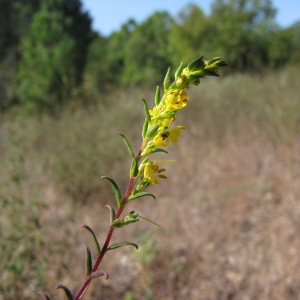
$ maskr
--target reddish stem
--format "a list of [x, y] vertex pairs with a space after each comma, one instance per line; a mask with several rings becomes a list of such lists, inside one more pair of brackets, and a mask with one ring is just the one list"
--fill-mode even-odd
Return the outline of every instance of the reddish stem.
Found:
[[[96, 272], [105, 254], [106, 253], [111, 239], [115, 228], [111, 227], [110, 227], [103, 247], [99, 255], [98, 256], [91, 273]], [[118, 209], [115, 218], [116, 219], [120, 217], [127, 203], [127, 200], [131, 193], [133, 185], [134, 178], [130, 178], [127, 187], [125, 194], [123, 198], [121, 206]], [[90, 276], [88, 276], [76, 294], [74, 300], [77, 300], [81, 298], [84, 293], [87, 289], [90, 283], [93, 278]]]

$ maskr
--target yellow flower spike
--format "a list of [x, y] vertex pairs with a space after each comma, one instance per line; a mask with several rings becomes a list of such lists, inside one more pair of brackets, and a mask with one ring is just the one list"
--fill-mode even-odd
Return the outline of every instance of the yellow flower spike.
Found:
[[166, 131], [165, 132], [157, 134], [153, 140], [152, 142], [156, 147], [159, 146], [167, 147], [169, 145], [169, 141], [168, 136], [169, 138], [169, 133], [170, 132]]
[[148, 181], [150, 183], [154, 184], [158, 184], [157, 176], [153, 177], [152, 176], [156, 174], [157, 170], [159, 169], [158, 164], [154, 163], [155, 162], [150, 162], [148, 163], [147, 163], [144, 169], [144, 180]]
[[181, 131], [179, 130], [186, 129], [182, 126], [177, 126], [177, 127], [170, 130], [169, 138], [175, 145], [179, 150], [178, 144], [177, 146], [177, 142], [181, 134]]
[[[179, 107], [177, 102], [176, 104], [176, 100], [178, 103], [178, 97], [174, 97], [176, 98], [174, 104], [170, 106], [170, 108], [165, 105], [158, 107], [160, 106], [155, 106], [152, 110], [148, 110], [151, 117], [151, 121], [150, 125], [152, 126], [156, 124], [163, 124], [163, 126], [167, 126], [168, 127], [176, 118], [175, 114], [176, 110], [181, 108], [183, 107]], [[170, 94], [173, 100], [174, 96]], [[169, 99], [170, 104], [172, 100]], [[185, 106], [187, 102], [183, 105]]]
[[141, 163], [138, 170], [139, 170], [139, 175], [143, 173], [146, 165], [148, 163], [149, 159], [148, 157], [144, 159]]
[[162, 110], [162, 109], [157, 107], [156, 105], [152, 110], [149, 110], [150, 115], [154, 117], [157, 117], [160, 113]]
[[160, 146], [167, 147], [169, 144], [170, 140], [174, 143], [177, 148], [179, 149], [178, 145], [177, 144], [178, 138], [179, 138], [181, 133], [180, 130], [185, 129], [183, 126], [178, 126], [170, 130], [165, 130], [164, 132], [157, 134], [154, 138], [152, 142], [155, 146]]
[[[144, 175], [143, 180], [148, 182], [152, 184], [156, 184], [160, 183], [157, 181], [160, 179], [167, 179], [167, 177], [166, 176], [161, 174], [162, 172], [167, 171], [163, 168], [159, 168], [158, 161], [152, 161], [154, 162], [150, 162], [146, 163], [146, 165], [144, 169]], [[165, 160], [162, 162], [173, 162], [173, 160]]]
[[171, 124], [173, 122], [177, 119], [176, 118], [175, 116], [169, 119], [163, 120], [161, 123], [161, 127], [159, 131], [160, 133], [168, 129], [168, 128]]
[[182, 90], [176, 90], [167, 95], [166, 100], [166, 109], [172, 111], [176, 111], [183, 108], [187, 105], [189, 98], [186, 92]]

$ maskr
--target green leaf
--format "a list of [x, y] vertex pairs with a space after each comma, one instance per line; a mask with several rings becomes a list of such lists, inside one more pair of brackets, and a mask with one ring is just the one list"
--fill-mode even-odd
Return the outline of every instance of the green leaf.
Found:
[[126, 215], [122, 221], [125, 227], [125, 225], [128, 225], [139, 221], [138, 216], [138, 214], [135, 214], [134, 211], [129, 212], [127, 215]]
[[142, 137], [145, 138], [146, 136], [147, 131], [148, 129], [148, 125], [149, 123], [147, 119], [145, 117], [145, 121], [143, 127], [142, 133]]
[[161, 100], [160, 93], [160, 88], [161, 87], [157, 86], [155, 97], [155, 105], [158, 106], [159, 105]]
[[189, 71], [195, 71], [203, 68], [204, 66], [203, 56], [202, 56], [198, 58], [189, 63], [189, 65], [187, 67]]
[[221, 59], [220, 57], [216, 57], [210, 60], [206, 63], [206, 66], [208, 66], [212, 64]]
[[134, 158], [132, 161], [130, 171], [130, 178], [135, 178], [137, 176], [139, 172], [138, 167], [138, 163], [136, 159]]
[[159, 128], [159, 126], [160, 125], [156, 124], [150, 128], [148, 128], [148, 130], [146, 134], [146, 137], [149, 138], [153, 138], [156, 134]]
[[155, 200], [156, 198], [153, 194], [146, 192], [141, 192], [130, 196], [128, 199], [128, 201], [131, 201], [136, 199], [139, 198], [146, 196], [150, 196], [154, 198]]
[[151, 152], [151, 153], [162, 152], [168, 154], [168, 153], [169, 152], [164, 149], [160, 148], [156, 148], [156, 149]]
[[146, 100], [142, 98], [143, 104], [144, 104], [144, 108], [145, 116], [147, 120], [150, 124], [151, 121], [151, 118], [148, 107]]
[[86, 276], [89, 276], [91, 274], [92, 268], [92, 258], [90, 248], [87, 246], [85, 246], [86, 250]]
[[101, 251], [100, 250], [100, 246], [98, 241], [92, 229], [87, 225], [82, 225], [82, 227], [83, 227], [89, 231], [93, 239], [97, 252], [98, 256], [99, 255]]
[[181, 75], [184, 68], [183, 63], [182, 61], [180, 65], [178, 68], [175, 73], [175, 79], [179, 78]]
[[168, 89], [169, 89], [171, 80], [171, 68], [169, 67], [163, 83], [165, 94]]
[[229, 64], [225, 61], [221, 60], [217, 63], [218, 67], [226, 67], [231, 65]]
[[128, 242], [122, 242], [118, 243], [115, 243], [110, 246], [107, 250], [107, 251], [112, 250], [125, 246], [129, 245], [133, 246], [137, 249], [138, 249], [138, 245], [134, 243]]
[[108, 207], [110, 211], [110, 225], [114, 222], [115, 216], [115, 210], [109, 205], [104, 206], [107, 207]]
[[120, 133], [118, 134], [122, 136], [124, 140], [128, 150], [131, 156], [132, 157], [134, 158], [135, 157], [134, 152], [128, 140], [125, 135], [124, 135]]
[[115, 228], [120, 228], [124, 226], [123, 222], [124, 221], [119, 218], [115, 219], [110, 225], [110, 227]]
[[40, 292], [36, 293], [43, 296], [45, 300], [50, 300], [50, 298], [46, 293], [42, 292]]
[[56, 285], [56, 289], [63, 289], [68, 300], [74, 300], [73, 296], [70, 291], [66, 286], [62, 285], [58, 285], [57, 287]]
[[205, 70], [205, 75], [208, 76], [214, 76], [219, 77], [218, 71], [213, 70], [209, 69], [205, 69], [204, 72]]
[[202, 75], [189, 75], [187, 76], [189, 83], [196, 85], [200, 84], [200, 79], [198, 78], [202, 78], [205, 77], [205, 73], [204, 75], [202, 71]]
[[109, 181], [112, 185], [114, 190], [117, 203], [118, 207], [120, 207], [122, 203], [122, 197], [119, 189], [117, 185], [114, 180], [106, 176], [102, 176], [101, 179], [105, 179]]

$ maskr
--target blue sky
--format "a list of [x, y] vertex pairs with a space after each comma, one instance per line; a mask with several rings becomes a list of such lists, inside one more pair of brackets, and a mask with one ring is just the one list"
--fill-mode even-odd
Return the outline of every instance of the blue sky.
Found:
[[[202, 8], [205, 13], [209, 14], [211, 4], [214, 0], [196, 0], [192, 1], [178, 0], [148, 0], [150, 1], [132, 0], [82, 0], [83, 5], [85, 10], [88, 10], [93, 19], [93, 28], [104, 35], [108, 35], [113, 31], [119, 29], [121, 24], [125, 23], [130, 18], [132, 18], [139, 22], [143, 21], [154, 12], [160, 10], [167, 10], [171, 15], [175, 16], [184, 7], [191, 2]], [[283, 27], [291, 26], [295, 21], [300, 20], [300, 0], [273, 0], [273, 5], [277, 10], [277, 14], [276, 21]]]

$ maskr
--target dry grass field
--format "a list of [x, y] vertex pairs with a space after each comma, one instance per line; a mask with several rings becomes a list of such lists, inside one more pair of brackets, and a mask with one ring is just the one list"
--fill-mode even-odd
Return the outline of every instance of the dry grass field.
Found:
[[[116, 230], [112, 242], [129, 241], [139, 244], [139, 249], [126, 247], [107, 253], [102, 268], [110, 274], [109, 280], [100, 279], [93, 281], [84, 299], [165, 300], [181, 299], [196, 300], [280, 300], [300, 300], [300, 101], [297, 69], [289, 68], [275, 74], [266, 74], [262, 76], [234, 75], [219, 79], [204, 79], [200, 86], [189, 91], [191, 101], [185, 110], [179, 111], [177, 124], [186, 127], [179, 142], [180, 152], [172, 145], [167, 157], [177, 161], [166, 165], [168, 180], [150, 188], [158, 199], [146, 198], [132, 202], [127, 208], [158, 222], [160, 229], [145, 221]], [[119, 92], [104, 97], [98, 105], [84, 109], [67, 109], [59, 118], [43, 117], [9, 118], [2, 120], [0, 130], [0, 199], [1, 203], [0, 226], [0, 299], [39, 299], [35, 292], [43, 290], [55, 299], [63, 299], [62, 291], [54, 291], [58, 283], [66, 284], [74, 292], [84, 280], [84, 244], [92, 245], [92, 240], [80, 224], [89, 224], [97, 234], [100, 242], [104, 240], [108, 228], [109, 214], [104, 204], [114, 205], [113, 191], [108, 183], [99, 179], [103, 175], [111, 176], [124, 189], [127, 182], [130, 159], [123, 141], [117, 134], [121, 130], [138, 149], [141, 140], [140, 133], [143, 121], [143, 109], [139, 99], [144, 96], [150, 104], [155, 94], [134, 90], [127, 93]]]

